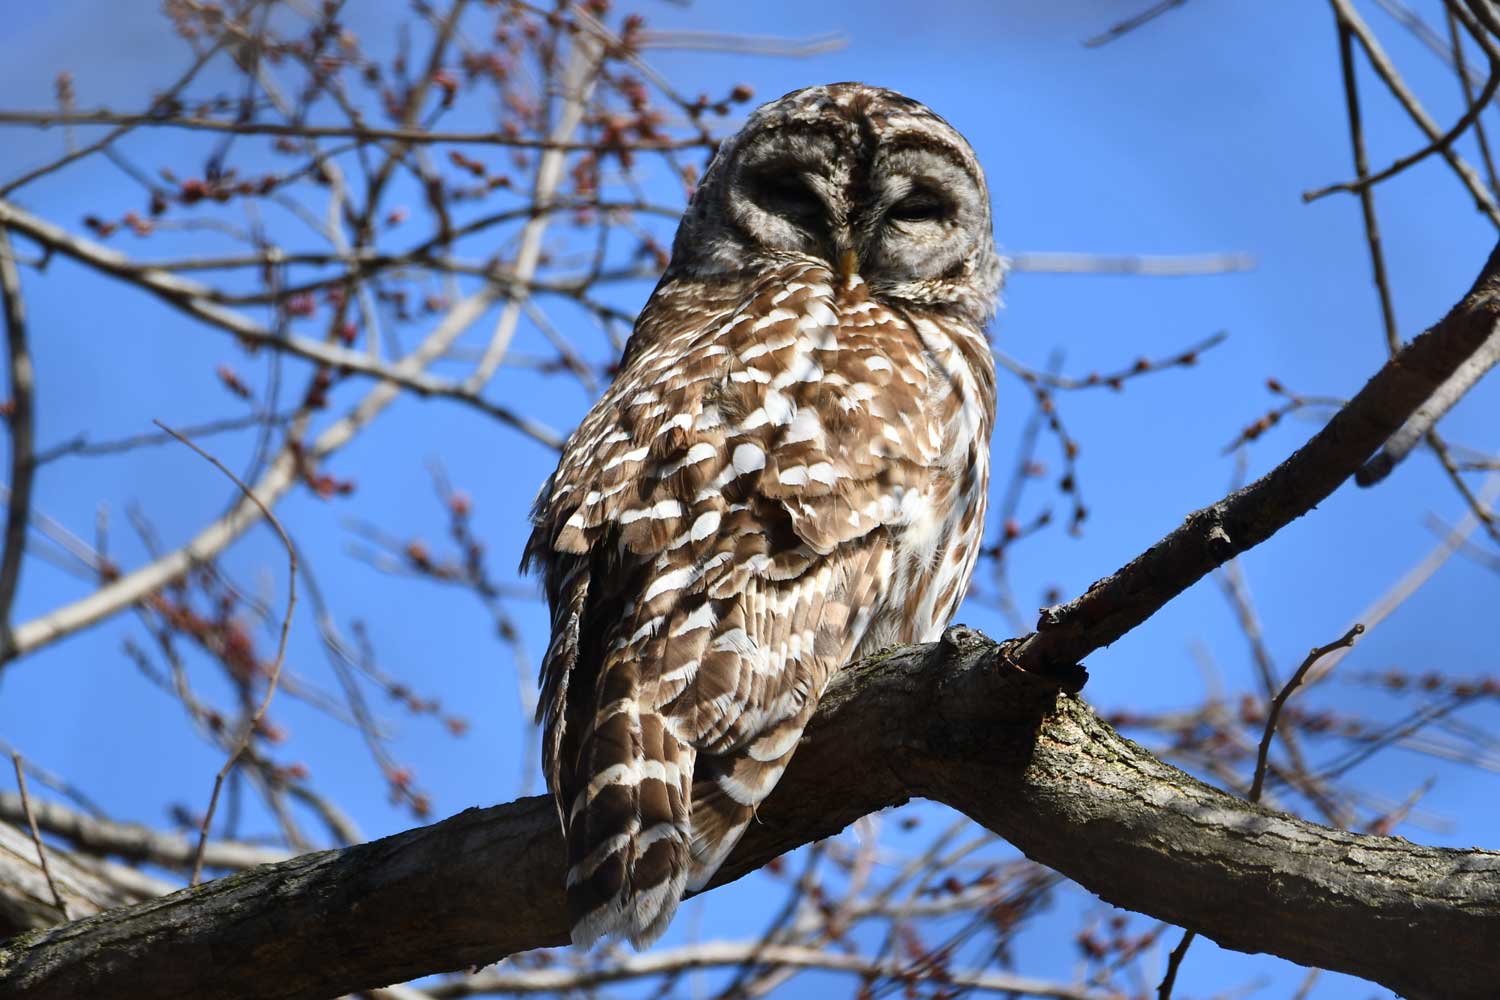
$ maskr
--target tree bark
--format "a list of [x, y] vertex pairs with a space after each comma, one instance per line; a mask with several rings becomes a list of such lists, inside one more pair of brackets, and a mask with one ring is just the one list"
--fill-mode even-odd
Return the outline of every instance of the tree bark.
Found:
[[[1222, 945], [1362, 976], [1410, 997], [1491, 998], [1500, 969], [1500, 852], [1443, 849], [1326, 828], [1237, 799], [1167, 765], [1102, 723], [1082, 701], [1010, 663], [1002, 647], [961, 626], [934, 645], [905, 648], [852, 666], [836, 676], [788, 773], [714, 884], [734, 880], [802, 844], [834, 834], [861, 815], [920, 796], [951, 805], [1112, 903], [1192, 928]], [[0, 997], [67, 1000], [78, 997], [317, 998], [491, 962], [518, 951], [566, 942], [562, 843], [551, 801], [536, 796], [489, 809], [472, 809], [442, 822], [365, 844], [267, 865], [146, 903], [20, 936], [0, 949]]]

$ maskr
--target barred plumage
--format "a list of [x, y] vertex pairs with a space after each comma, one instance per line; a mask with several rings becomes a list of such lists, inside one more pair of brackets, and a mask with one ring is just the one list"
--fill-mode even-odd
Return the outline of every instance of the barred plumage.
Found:
[[785, 768], [830, 676], [845, 662], [892, 643], [935, 640], [964, 595], [978, 549], [984, 513], [994, 398], [993, 364], [982, 327], [993, 308], [1000, 277], [982, 172], [963, 138], [928, 108], [892, 92], [856, 83], [797, 91], [758, 110], [712, 162], [679, 230], [670, 267], [639, 318], [616, 380], [569, 440], [557, 469], [538, 497], [527, 559], [541, 565], [554, 621], [541, 676], [546, 775], [568, 838], [567, 895], [577, 944], [614, 932], [643, 945], [663, 932], [684, 892], [707, 884]]

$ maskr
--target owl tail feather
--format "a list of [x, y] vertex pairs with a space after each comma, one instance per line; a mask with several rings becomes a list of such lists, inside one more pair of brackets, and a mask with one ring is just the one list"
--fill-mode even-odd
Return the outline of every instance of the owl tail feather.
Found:
[[798, 712], [771, 725], [753, 741], [726, 754], [699, 754], [691, 799], [690, 867], [686, 886], [691, 892], [704, 889], [744, 834], [760, 803], [769, 795], [779, 781], [795, 751], [801, 733], [813, 709], [811, 702]]
[[638, 949], [649, 945], [665, 931], [683, 895], [688, 877], [690, 829], [688, 800], [695, 753], [669, 732], [658, 714], [641, 712], [633, 691], [605, 702], [579, 756], [585, 763], [566, 823], [569, 868], [565, 885], [574, 945], [587, 946], [606, 935], [628, 938]]

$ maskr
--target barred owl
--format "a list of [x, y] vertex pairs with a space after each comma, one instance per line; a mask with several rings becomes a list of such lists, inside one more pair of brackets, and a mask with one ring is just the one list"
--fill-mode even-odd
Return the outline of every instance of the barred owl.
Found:
[[575, 944], [620, 934], [641, 947], [662, 934], [685, 891], [701, 889], [728, 855], [784, 771], [831, 675], [847, 662], [887, 645], [936, 640], [967, 589], [981, 536], [994, 408], [994, 363], [982, 328], [994, 310], [1002, 269], [993, 242], [986, 180], [966, 139], [926, 106], [889, 90], [845, 82], [799, 90], [759, 108], [713, 158], [679, 226], [668, 268], [637, 321], [612, 385], [575, 431], [536, 502], [525, 561], [542, 569], [553, 628], [542, 669], [543, 768], [567, 838], [566, 893]]

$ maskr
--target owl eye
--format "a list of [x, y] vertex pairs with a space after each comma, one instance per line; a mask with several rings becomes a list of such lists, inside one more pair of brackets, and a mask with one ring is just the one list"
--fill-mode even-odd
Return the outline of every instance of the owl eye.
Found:
[[889, 209], [887, 215], [889, 219], [900, 222], [926, 222], [939, 221], [947, 216], [948, 210], [946, 202], [933, 192], [921, 189], [917, 189], [899, 201]]
[[804, 220], [816, 217], [823, 210], [822, 202], [798, 174], [790, 170], [774, 170], [757, 174], [750, 181], [751, 196], [761, 207], [773, 214]]

